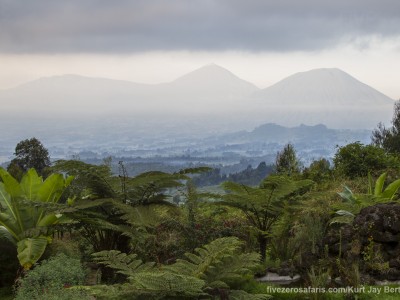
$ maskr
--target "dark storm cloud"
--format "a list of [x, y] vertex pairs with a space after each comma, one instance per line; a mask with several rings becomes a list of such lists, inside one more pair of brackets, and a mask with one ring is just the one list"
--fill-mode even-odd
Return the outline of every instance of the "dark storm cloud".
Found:
[[266, 51], [316, 50], [331, 47], [339, 43], [346, 43], [358, 38], [365, 38], [363, 46], [368, 46], [368, 38], [372, 36], [387, 38], [400, 36], [400, 0], [332, 0], [328, 1], [316, 0], [282, 0], [278, 1], [258, 0], [124, 0], [109, 1], [101, 0], [39, 0], [33, 1], [11, 0], [0, 0], [0, 52], [19, 53], [115, 52], [124, 53], [153, 50], [233, 50]]

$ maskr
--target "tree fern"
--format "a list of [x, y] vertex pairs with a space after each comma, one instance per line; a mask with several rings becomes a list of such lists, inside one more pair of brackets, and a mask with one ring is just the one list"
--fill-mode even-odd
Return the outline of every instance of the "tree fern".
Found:
[[204, 285], [204, 281], [195, 277], [163, 271], [153, 272], [139, 272], [129, 278], [132, 285], [136, 287], [139, 290], [144, 291], [147, 293], [160, 294], [171, 297], [180, 297], [197, 296], [204, 294], [203, 289]]
[[260, 187], [252, 187], [231, 182], [227, 182], [222, 185], [228, 192], [219, 203], [240, 209], [245, 214], [252, 226], [257, 232], [260, 249], [261, 260], [265, 260], [265, 256], [267, 237], [270, 233], [272, 225], [277, 221], [283, 212], [286, 204], [295, 200], [297, 195], [303, 194], [309, 190], [314, 183], [310, 180], [304, 180], [296, 181], [284, 176], [269, 176], [261, 183]]
[[[196, 249], [195, 253], [185, 253], [186, 259], [178, 260], [174, 265], [156, 267], [154, 263], [144, 263], [134, 254], [125, 254], [118, 251], [104, 251], [93, 254], [94, 260], [99, 263], [114, 269], [128, 277], [129, 285], [119, 285], [119, 294], [144, 295], [149, 299], [168, 298], [176, 299], [181, 298], [196, 298], [207, 293], [214, 295], [224, 291], [233, 299], [252, 299], [268, 299], [268, 295], [252, 295], [242, 291], [230, 291], [230, 285], [231, 281], [239, 278], [248, 273], [259, 264], [259, 255], [254, 253], [242, 253], [242, 242], [235, 237], [228, 237], [218, 239], [200, 248]], [[92, 292], [99, 288], [95, 287]]]
[[178, 274], [190, 275], [204, 280], [210, 288], [229, 288], [228, 282], [251, 272], [259, 263], [259, 255], [255, 253], [241, 253], [242, 242], [235, 237], [226, 237], [215, 240], [201, 248], [195, 250], [196, 254], [192, 253], [185, 253], [186, 259], [180, 259], [173, 265], [166, 267], [169, 270]]
[[136, 295], [160, 296], [177, 297], [175, 298], [183, 297], [198, 296], [204, 293], [202, 289], [204, 285], [204, 281], [196, 277], [183, 274], [178, 274], [156, 268], [154, 263], [144, 263], [134, 254], [129, 255], [118, 251], [101, 251], [103, 252], [94, 253], [93, 256], [95, 261], [108, 267], [117, 270], [118, 273], [126, 275], [129, 280], [129, 289]]
[[116, 250], [111, 250], [109, 251], [103, 251], [92, 254], [93, 260], [110, 268], [117, 270], [118, 273], [123, 274], [129, 276], [134, 276], [138, 272], [143, 272], [151, 270], [155, 264], [153, 263], [144, 263], [139, 259], [137, 259], [137, 254], [126, 254]]

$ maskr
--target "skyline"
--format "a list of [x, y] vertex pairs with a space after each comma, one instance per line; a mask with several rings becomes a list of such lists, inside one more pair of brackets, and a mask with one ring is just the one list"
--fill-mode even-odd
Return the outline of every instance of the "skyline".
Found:
[[397, 101], [400, 97], [400, 86], [396, 72], [400, 67], [400, 3], [394, 0], [374, 1], [338, 1], [331, 3], [310, 0], [273, 2], [275, 1], [179, 1], [121, 1], [117, 3], [106, 1], [55, 1], [41, 0], [24, 3], [20, 1], [0, 0], [0, 62], [2, 69], [0, 76], [0, 89], [10, 88], [41, 77], [68, 74], [124, 80], [141, 83], [154, 83], [169, 82], [189, 72], [211, 63], [222, 66], [241, 78], [254, 84], [260, 88], [265, 88], [295, 73], [318, 68], [339, 68]]

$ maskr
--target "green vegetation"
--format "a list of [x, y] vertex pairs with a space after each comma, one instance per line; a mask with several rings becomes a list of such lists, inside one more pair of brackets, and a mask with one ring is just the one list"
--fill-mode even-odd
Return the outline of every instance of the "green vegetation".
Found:
[[38, 261], [44, 252], [46, 247], [51, 241], [51, 230], [50, 226], [62, 222], [63, 216], [58, 210], [57, 204], [63, 192], [73, 179], [73, 177], [64, 178], [62, 174], [53, 174], [44, 181], [38, 175], [34, 169], [30, 169], [22, 178], [20, 183], [3, 169], [0, 169], [0, 201], [1, 212], [0, 213], [0, 236], [6, 239], [17, 247], [18, 257], [20, 264], [26, 269], [30, 269], [32, 265]]
[[48, 151], [37, 138], [32, 138], [21, 141], [16, 145], [15, 152], [15, 158], [11, 162], [7, 169], [7, 170], [11, 175], [20, 180], [24, 172], [28, 171], [29, 169], [34, 168], [39, 175], [44, 176], [47, 174], [47, 168], [50, 167], [50, 159]]
[[285, 145], [282, 151], [280, 151], [277, 153], [275, 165], [276, 167], [276, 172], [283, 175], [292, 176], [300, 173], [300, 171], [301, 165], [299, 160], [296, 155], [296, 152], [293, 145], [289, 143], [289, 144]]
[[[275, 171], [264, 163], [229, 176], [220, 175], [220, 171], [207, 168], [184, 169], [177, 172], [145, 172], [133, 177], [128, 176], [123, 162], [119, 162], [119, 176], [112, 174], [110, 159], [106, 159], [98, 166], [75, 160], [61, 160], [48, 165], [46, 151], [29, 152], [30, 147], [46, 150], [37, 139], [22, 141], [18, 147], [17, 156], [7, 171], [0, 168], [0, 298], [5, 299], [278, 299], [378, 299], [378, 294], [363, 292], [362, 288], [378, 291], [386, 288], [385, 299], [399, 299], [400, 290], [374, 285], [380, 281], [393, 281], [399, 277], [400, 217], [399, 192], [400, 184], [399, 153], [390, 148], [397, 133], [397, 116], [392, 127], [373, 134], [374, 146], [354, 143], [339, 148], [332, 162], [320, 158], [303, 168], [293, 146], [288, 143], [276, 156]], [[258, 278], [273, 273], [291, 278], [300, 275], [301, 281], [294, 283], [294, 287], [315, 289], [305, 293], [293, 290], [277, 290], [279, 286], [261, 282]], [[40, 152], [45, 164], [32, 165]], [[327, 290], [352, 286], [350, 291]], [[396, 116], [400, 114], [400, 106], [396, 106]]]
[[372, 143], [389, 153], [398, 154], [400, 153], [400, 101], [396, 101], [394, 108], [394, 112], [392, 122], [392, 127], [386, 128], [381, 122], [378, 126], [372, 133]]
[[63, 254], [59, 254], [48, 260], [44, 260], [31, 271], [27, 273], [25, 277], [18, 279], [17, 286], [16, 300], [31, 299], [90, 299], [88, 294], [78, 290], [68, 289], [71, 286], [83, 284], [86, 276], [86, 273], [79, 259], [67, 257]]
[[265, 261], [266, 255], [268, 237], [272, 227], [282, 215], [287, 204], [288, 200], [294, 200], [295, 196], [306, 192], [312, 186], [312, 181], [308, 180], [294, 181], [288, 178], [281, 176], [269, 176], [262, 182], [258, 188], [255, 188], [231, 182], [224, 183], [224, 188], [230, 192], [223, 197], [224, 201], [220, 203], [242, 210], [248, 219], [250, 226], [252, 226], [256, 233], [259, 245], [259, 251], [262, 261]]

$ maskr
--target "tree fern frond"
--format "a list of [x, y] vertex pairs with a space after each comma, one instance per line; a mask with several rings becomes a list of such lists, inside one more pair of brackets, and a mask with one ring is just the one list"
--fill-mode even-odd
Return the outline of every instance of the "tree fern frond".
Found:
[[204, 281], [200, 279], [190, 276], [168, 272], [160, 271], [158, 272], [139, 272], [129, 277], [131, 284], [138, 289], [153, 293], [161, 293], [167, 296], [195, 296], [203, 294], [202, 289], [204, 285]]
[[100, 264], [102, 264], [117, 271], [117, 272], [128, 276], [132, 276], [138, 272], [145, 272], [150, 270], [154, 267], [155, 263], [144, 263], [139, 259], [137, 259], [137, 254], [130, 254], [122, 253], [116, 250], [105, 251], [97, 252], [92, 254], [93, 260]]
[[122, 217], [127, 223], [136, 226], [152, 227], [159, 224], [165, 220], [170, 218], [175, 215], [176, 215], [177, 211], [177, 206], [168, 206], [157, 204], [153, 204], [151, 205], [145, 205], [130, 207]]
[[[178, 274], [182, 273], [187, 275], [191, 275], [204, 280], [207, 282], [207, 286], [212, 287], [226, 288], [227, 282], [244, 274], [248, 273], [259, 264], [259, 255], [255, 253], [241, 253], [242, 242], [235, 237], [226, 237], [224, 238], [219, 238], [204, 246], [195, 250], [196, 254], [192, 253], [185, 253], [186, 259], [179, 260], [174, 264], [166, 267], [166, 269]], [[220, 284], [217, 282], [222, 282], [225, 284]]]

